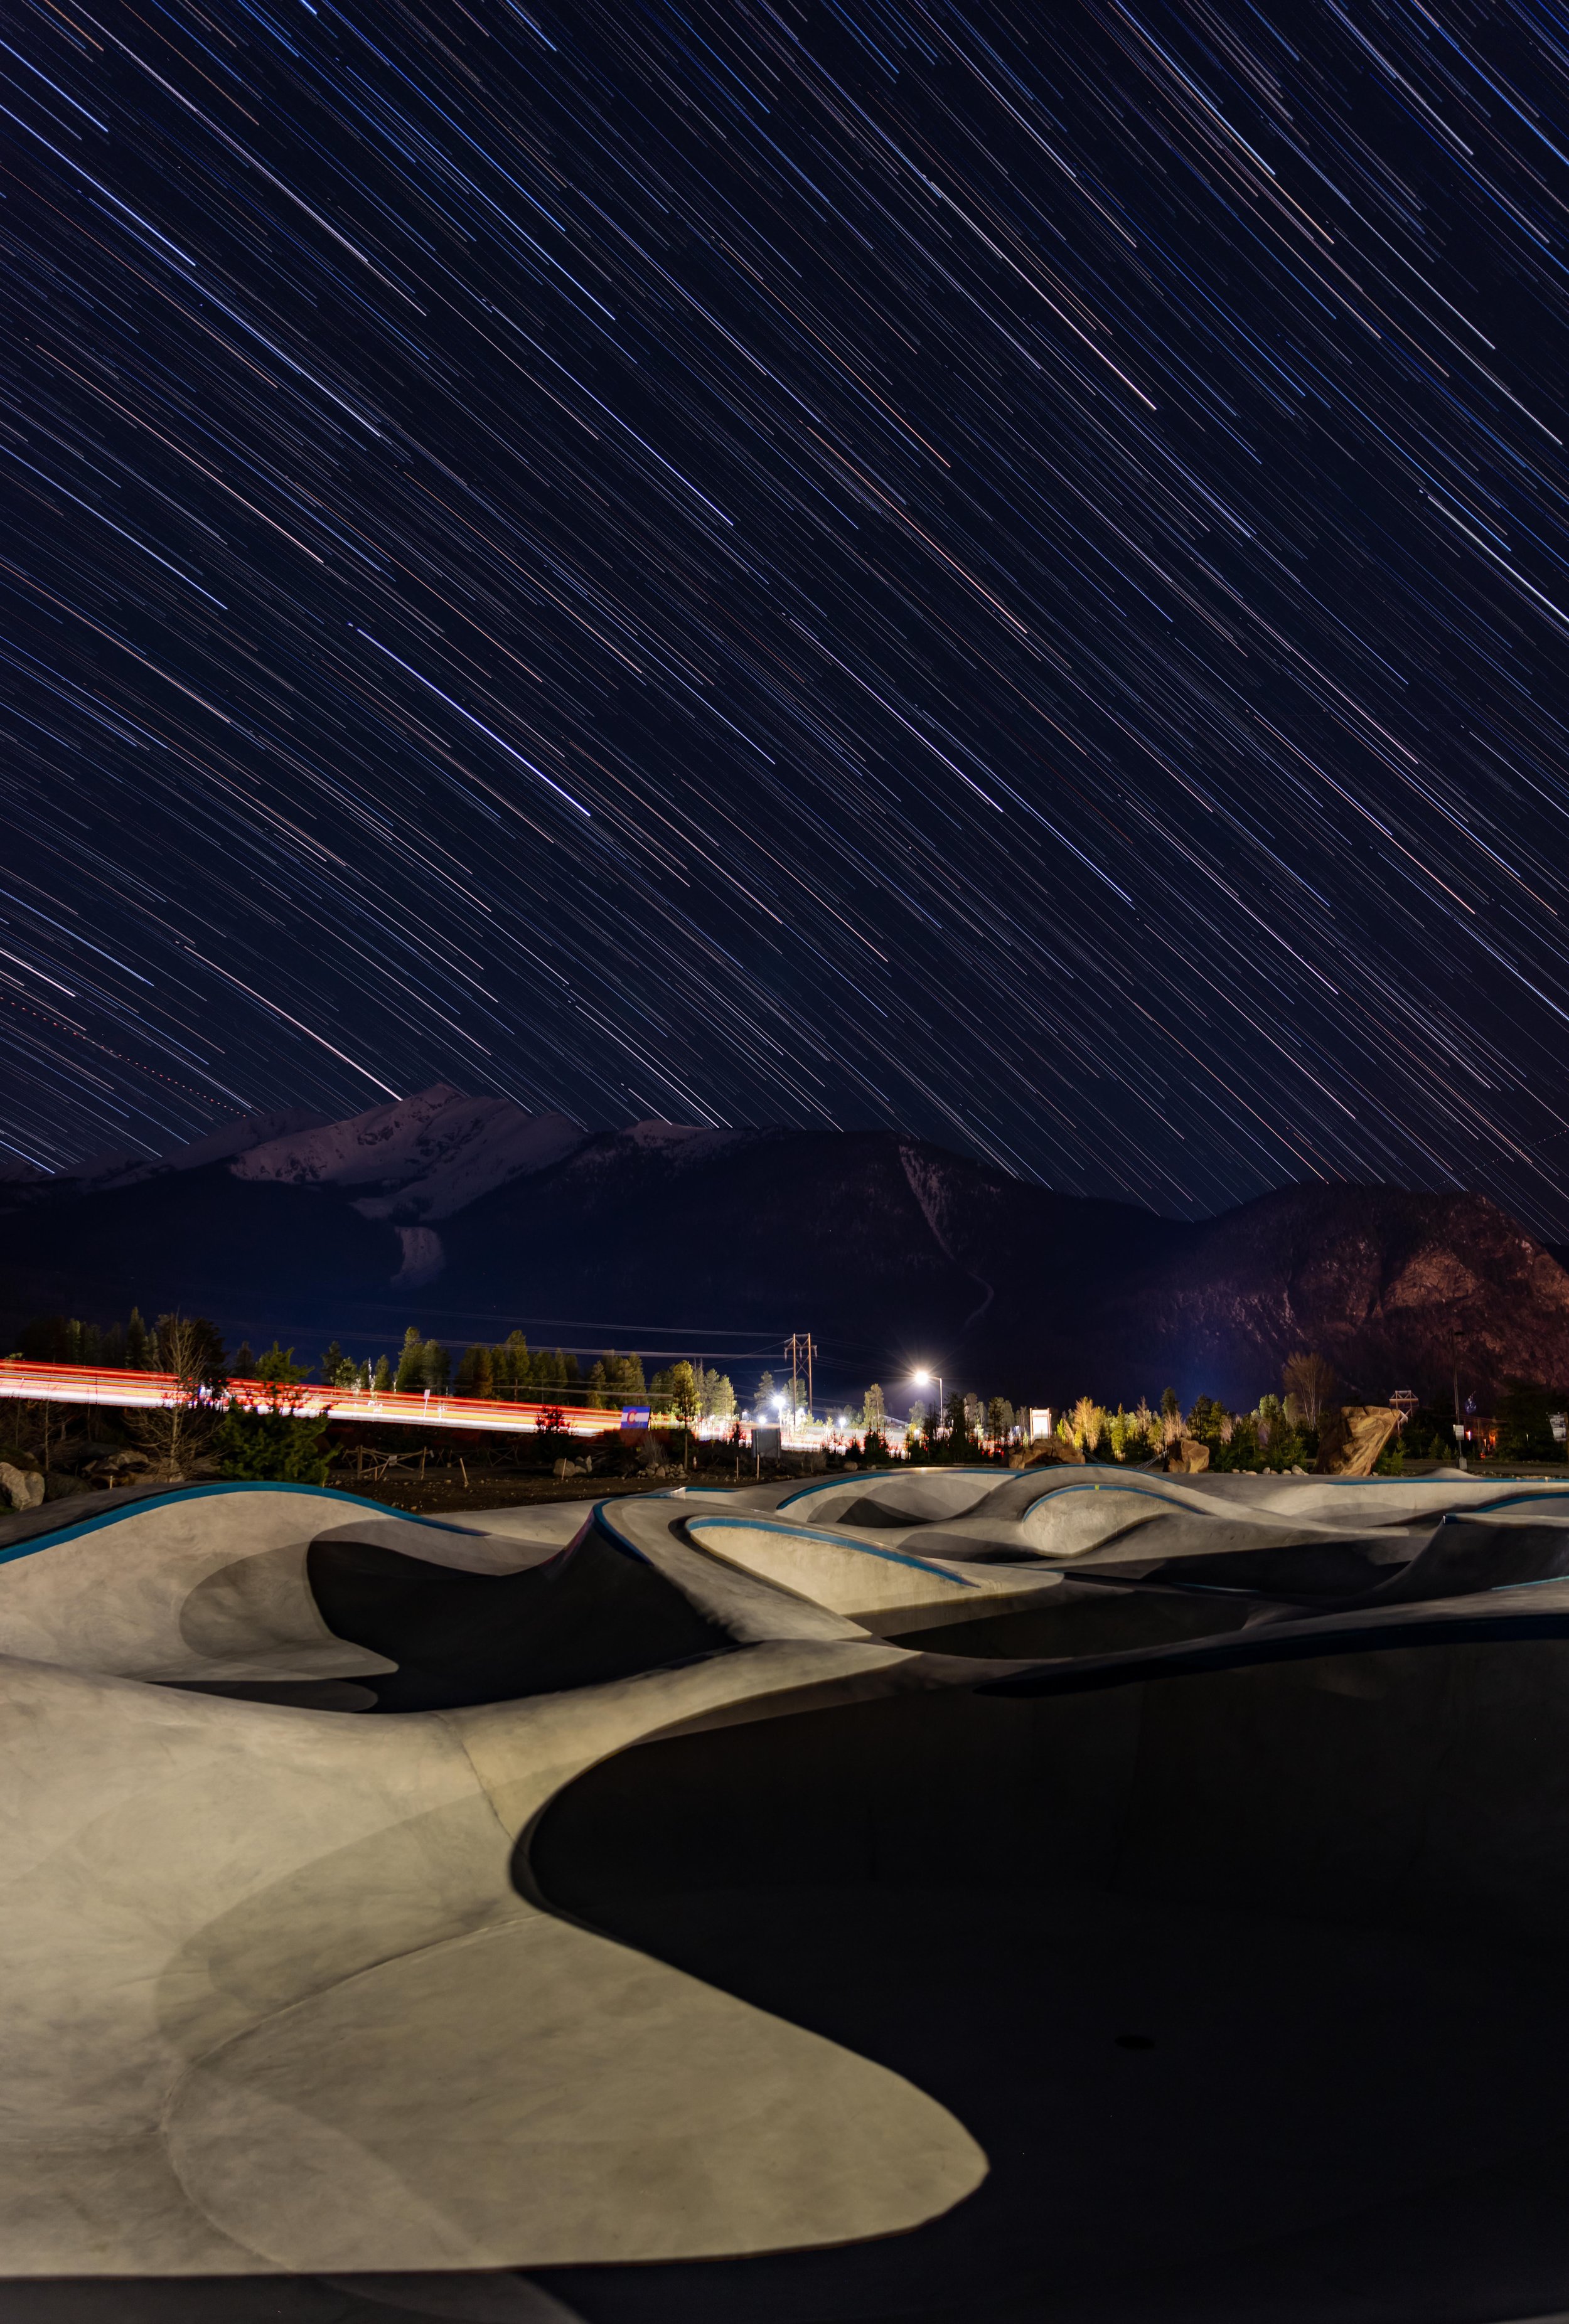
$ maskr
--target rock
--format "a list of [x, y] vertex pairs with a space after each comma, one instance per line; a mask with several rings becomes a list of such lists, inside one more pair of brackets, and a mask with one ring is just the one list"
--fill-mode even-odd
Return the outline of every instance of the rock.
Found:
[[1197, 1440], [1184, 1438], [1168, 1450], [1165, 1465], [1168, 1473], [1199, 1474], [1207, 1471], [1210, 1465], [1210, 1446]]
[[1021, 1470], [1046, 1463], [1084, 1465], [1084, 1455], [1081, 1448], [1070, 1440], [1055, 1434], [1034, 1441], [1025, 1449], [1010, 1456], [1009, 1467]]
[[14, 1511], [22, 1511], [42, 1505], [45, 1494], [44, 1479], [41, 1472], [32, 1470], [22, 1470], [8, 1462], [0, 1462], [0, 1490], [5, 1494], [10, 1508]]
[[51, 1502], [84, 1494], [92, 1489], [84, 1479], [67, 1472], [52, 1471], [45, 1481], [44, 1500]]
[[81, 1473], [92, 1483], [101, 1487], [138, 1478], [149, 1471], [150, 1463], [145, 1454], [125, 1448], [115, 1448], [90, 1462]]
[[1318, 1473], [1347, 1477], [1368, 1477], [1399, 1425], [1400, 1416], [1392, 1406], [1349, 1406], [1324, 1414], [1320, 1433], [1320, 1450], [1316, 1466]]

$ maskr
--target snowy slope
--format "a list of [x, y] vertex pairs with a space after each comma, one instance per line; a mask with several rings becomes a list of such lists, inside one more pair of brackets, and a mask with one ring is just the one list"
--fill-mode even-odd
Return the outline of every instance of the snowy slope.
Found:
[[235, 1176], [297, 1185], [371, 1187], [377, 1191], [355, 1204], [367, 1218], [411, 1220], [446, 1217], [511, 1179], [538, 1171], [584, 1143], [583, 1129], [560, 1114], [532, 1115], [503, 1097], [469, 1097], [443, 1083], [412, 1096], [351, 1118], [259, 1145], [235, 1160]]
[[59, 1175], [84, 1190], [97, 1192], [132, 1185], [171, 1171], [189, 1170], [240, 1154], [285, 1135], [321, 1127], [328, 1119], [317, 1112], [295, 1110], [252, 1113], [223, 1125], [201, 1138], [153, 1157], [135, 1151], [110, 1148], [88, 1157]]

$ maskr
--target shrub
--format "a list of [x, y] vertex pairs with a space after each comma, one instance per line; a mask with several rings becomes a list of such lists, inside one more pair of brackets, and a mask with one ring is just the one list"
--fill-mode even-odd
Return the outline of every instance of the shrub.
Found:
[[213, 1441], [212, 1450], [226, 1478], [255, 1481], [293, 1481], [320, 1484], [325, 1480], [331, 1462], [322, 1448], [327, 1423], [296, 1417], [290, 1410], [274, 1404], [251, 1408], [232, 1398]]

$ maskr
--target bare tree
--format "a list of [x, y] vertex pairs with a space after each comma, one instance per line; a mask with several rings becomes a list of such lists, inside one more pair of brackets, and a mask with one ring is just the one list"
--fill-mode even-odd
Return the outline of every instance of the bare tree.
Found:
[[1312, 1427], [1318, 1427], [1322, 1413], [1334, 1401], [1341, 1382], [1328, 1360], [1315, 1352], [1301, 1351], [1290, 1358], [1283, 1368], [1282, 1387], [1289, 1406], [1295, 1406], [1295, 1416]]
[[207, 1398], [211, 1388], [211, 1329], [203, 1320], [174, 1314], [160, 1318], [158, 1339], [163, 1368], [171, 1377], [171, 1387], [158, 1407], [126, 1414], [127, 1433], [152, 1457], [154, 1475], [162, 1481], [179, 1482], [208, 1446], [219, 1423], [220, 1413]]
[[38, 1452], [42, 1471], [47, 1480], [51, 1473], [51, 1453], [69, 1435], [73, 1416], [72, 1408], [47, 1400], [24, 1399], [14, 1406], [17, 1442]]

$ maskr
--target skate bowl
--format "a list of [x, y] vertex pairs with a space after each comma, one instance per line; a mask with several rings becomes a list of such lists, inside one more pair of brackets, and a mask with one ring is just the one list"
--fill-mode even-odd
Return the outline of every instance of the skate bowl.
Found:
[[[1101, 1479], [905, 1476], [895, 1525], [835, 1520], [826, 1493], [651, 1494], [572, 1508], [420, 1522], [331, 1490], [202, 1488], [51, 1506], [0, 1525], [0, 1733], [5, 1744], [0, 2315], [10, 2324], [346, 2324], [401, 2312], [533, 2324], [821, 2324], [1049, 2316], [1070, 2324], [1538, 2319], [1569, 2308], [1569, 2229], [1560, 2198], [1569, 2034], [1569, 1495], [1455, 1480], [1326, 1499], [1323, 1480], [1238, 1480]], [[1098, 1508], [1069, 1554], [1013, 1554], [1014, 1527]], [[1149, 1488], [1154, 1515], [1106, 1523]]]

